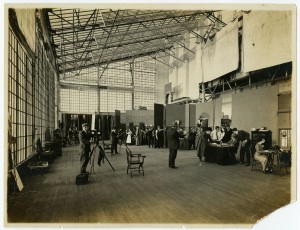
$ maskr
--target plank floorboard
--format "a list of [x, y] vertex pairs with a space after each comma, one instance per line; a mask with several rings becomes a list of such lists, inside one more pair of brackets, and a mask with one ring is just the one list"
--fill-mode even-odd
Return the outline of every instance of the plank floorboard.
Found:
[[130, 146], [133, 152], [146, 155], [144, 168], [145, 176], [135, 174], [132, 178], [126, 172], [127, 163], [124, 146], [119, 155], [106, 155], [115, 169], [115, 173], [110, 167], [106, 160], [101, 166], [94, 164], [94, 173], [90, 177], [88, 185], [76, 185], [75, 180], [79, 167], [79, 159], [76, 146], [64, 147], [62, 157], [57, 158], [50, 166], [48, 173], [28, 176], [24, 180], [25, 188], [20, 194], [9, 198], [7, 204], [7, 218], [9, 224], [24, 223], [66, 223], [121, 224], [219, 224], [253, 224], [270, 213], [290, 203], [291, 197], [291, 175], [280, 176], [275, 174], [263, 174], [259, 169], [251, 172], [250, 168], [239, 164], [226, 166], [221, 166], [214, 163], [203, 162], [200, 167], [194, 150], [179, 150], [176, 162], [178, 169], [169, 169], [168, 164], [168, 150], [148, 148], [147, 146]]

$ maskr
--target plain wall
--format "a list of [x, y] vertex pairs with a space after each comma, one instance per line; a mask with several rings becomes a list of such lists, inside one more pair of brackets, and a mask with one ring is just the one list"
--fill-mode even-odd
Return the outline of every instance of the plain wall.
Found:
[[189, 125], [190, 127], [194, 127], [198, 126], [196, 124], [196, 104], [189, 104]]
[[213, 101], [215, 102], [212, 101], [204, 103], [200, 103], [196, 104], [196, 108], [195, 123], [196, 124], [200, 116], [202, 116], [204, 113], [208, 115], [208, 125], [209, 127], [218, 126], [220, 125], [222, 116], [222, 99], [220, 98], [218, 98]]
[[[142, 122], [146, 125], [154, 124], [154, 110], [127, 110], [126, 113], [126, 125], [128, 126], [130, 122], [133, 122], [135, 126], [136, 125], [140, 125], [138, 124]], [[124, 122], [124, 119], [121, 115], [121, 123]]]
[[180, 122], [180, 127], [183, 127], [181, 128], [188, 126], [188, 123], [186, 126], [186, 117], [187, 115], [186, 110], [190, 107], [186, 107], [189, 105], [167, 104], [166, 107], [166, 126], [168, 127], [172, 126], [172, 122], [175, 120], [179, 120]]
[[264, 86], [257, 87], [253, 87], [252, 89], [244, 89], [243, 92], [238, 92], [232, 95], [232, 126], [250, 133], [252, 128], [258, 128], [265, 127], [272, 131], [272, 140], [277, 142], [278, 136], [278, 131], [277, 122], [278, 116], [277, 112], [278, 108], [278, 100], [277, 96], [278, 92], [278, 85], [270, 86]]
[[[156, 70], [157, 68], [156, 75], [156, 94], [155, 103], [164, 104], [165, 104], [165, 98], [166, 94], [165, 89], [165, 85], [169, 83], [169, 67], [159, 62], [157, 62], [156, 65]], [[169, 57], [165, 57], [162, 61], [166, 63], [170, 62], [169, 61]]]

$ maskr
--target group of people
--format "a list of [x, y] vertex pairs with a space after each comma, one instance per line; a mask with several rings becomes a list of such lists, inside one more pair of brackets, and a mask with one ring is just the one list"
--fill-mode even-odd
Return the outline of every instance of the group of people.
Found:
[[129, 128], [126, 132], [127, 136], [126, 140], [126, 144], [130, 145], [134, 144], [138, 146], [139, 145], [147, 144], [150, 149], [150, 147], [155, 148], [162, 148], [166, 147], [166, 129], [164, 129], [159, 126], [158, 125], [156, 129], [150, 124], [149, 126], [141, 127], [137, 126], [134, 128]]
[[197, 152], [197, 155], [200, 161], [200, 163], [205, 160], [205, 155], [206, 149], [209, 143], [218, 143], [222, 144], [223, 143], [227, 145], [228, 146], [237, 146], [238, 141], [237, 136], [237, 129], [232, 129], [228, 126], [229, 127], [222, 127], [216, 126], [214, 130], [213, 130], [209, 127], [203, 127], [199, 126], [196, 131], [195, 144]]
[[[250, 165], [250, 151], [251, 145], [250, 134], [242, 130], [239, 130], [235, 128], [231, 129], [230, 127], [222, 127], [216, 126], [214, 130], [213, 129], [199, 126], [195, 129], [191, 130], [195, 135], [195, 143], [194, 143], [200, 163], [204, 160], [206, 148], [209, 143], [223, 143], [229, 146], [235, 146], [236, 148], [240, 147], [240, 164]], [[179, 147], [180, 138], [185, 138], [186, 134], [179, 128], [177, 123], [173, 122], [171, 128], [167, 129], [166, 135], [169, 151], [169, 168], [177, 168], [175, 162], [177, 155], [177, 151]], [[92, 141], [92, 137], [88, 130], [87, 122], [82, 125], [82, 131], [79, 132], [79, 151], [81, 163], [81, 171], [82, 173], [86, 172], [86, 168], [89, 160], [90, 147]], [[148, 126], [146, 129], [146, 134], [149, 147], [153, 145], [152, 138], [156, 140], [157, 146], [163, 146], [160, 140], [160, 133], [163, 133], [158, 126], [155, 132], [152, 126]], [[263, 149], [265, 141], [263, 138], [256, 145], [254, 158], [262, 163], [264, 172], [266, 169], [267, 158], [263, 153]], [[115, 126], [111, 132], [111, 151], [117, 153], [117, 145], [119, 136]], [[126, 142], [131, 144], [130, 140], [132, 133], [131, 129], [128, 129], [126, 133]], [[191, 134], [188, 135], [190, 138]]]
[[79, 131], [78, 133], [77, 127], [73, 129], [70, 127], [68, 131], [67, 138], [68, 143], [70, 146], [73, 140], [75, 144], [79, 143], [79, 139], [78, 137]]

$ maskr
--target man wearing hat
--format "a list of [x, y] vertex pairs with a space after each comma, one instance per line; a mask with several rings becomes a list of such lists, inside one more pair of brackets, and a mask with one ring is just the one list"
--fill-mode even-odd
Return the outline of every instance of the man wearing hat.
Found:
[[89, 160], [89, 156], [91, 144], [91, 136], [89, 132], [88, 131], [88, 125], [87, 123], [83, 123], [82, 126], [82, 131], [79, 132], [79, 152], [81, 164], [81, 173], [86, 173], [86, 168], [88, 164]]
[[180, 134], [177, 130], [177, 126], [178, 126], [177, 122], [173, 121], [175, 122], [172, 122], [172, 126], [167, 132], [168, 141], [169, 153], [169, 167], [172, 168], [177, 168], [175, 165], [175, 160], [177, 156], [177, 151], [179, 144], [179, 139], [181, 135]]

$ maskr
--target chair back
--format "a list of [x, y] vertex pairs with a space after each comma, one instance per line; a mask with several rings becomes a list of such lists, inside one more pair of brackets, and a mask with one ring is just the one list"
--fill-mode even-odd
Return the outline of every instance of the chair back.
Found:
[[291, 165], [291, 156], [289, 152], [283, 152], [281, 151], [277, 154], [279, 154], [279, 162], [280, 166], [285, 167], [290, 167]]
[[131, 151], [128, 149], [126, 149], [127, 160], [128, 164], [131, 160]]
[[42, 143], [40, 138], [39, 137], [36, 141], [37, 153], [39, 154], [43, 152], [43, 148]]

